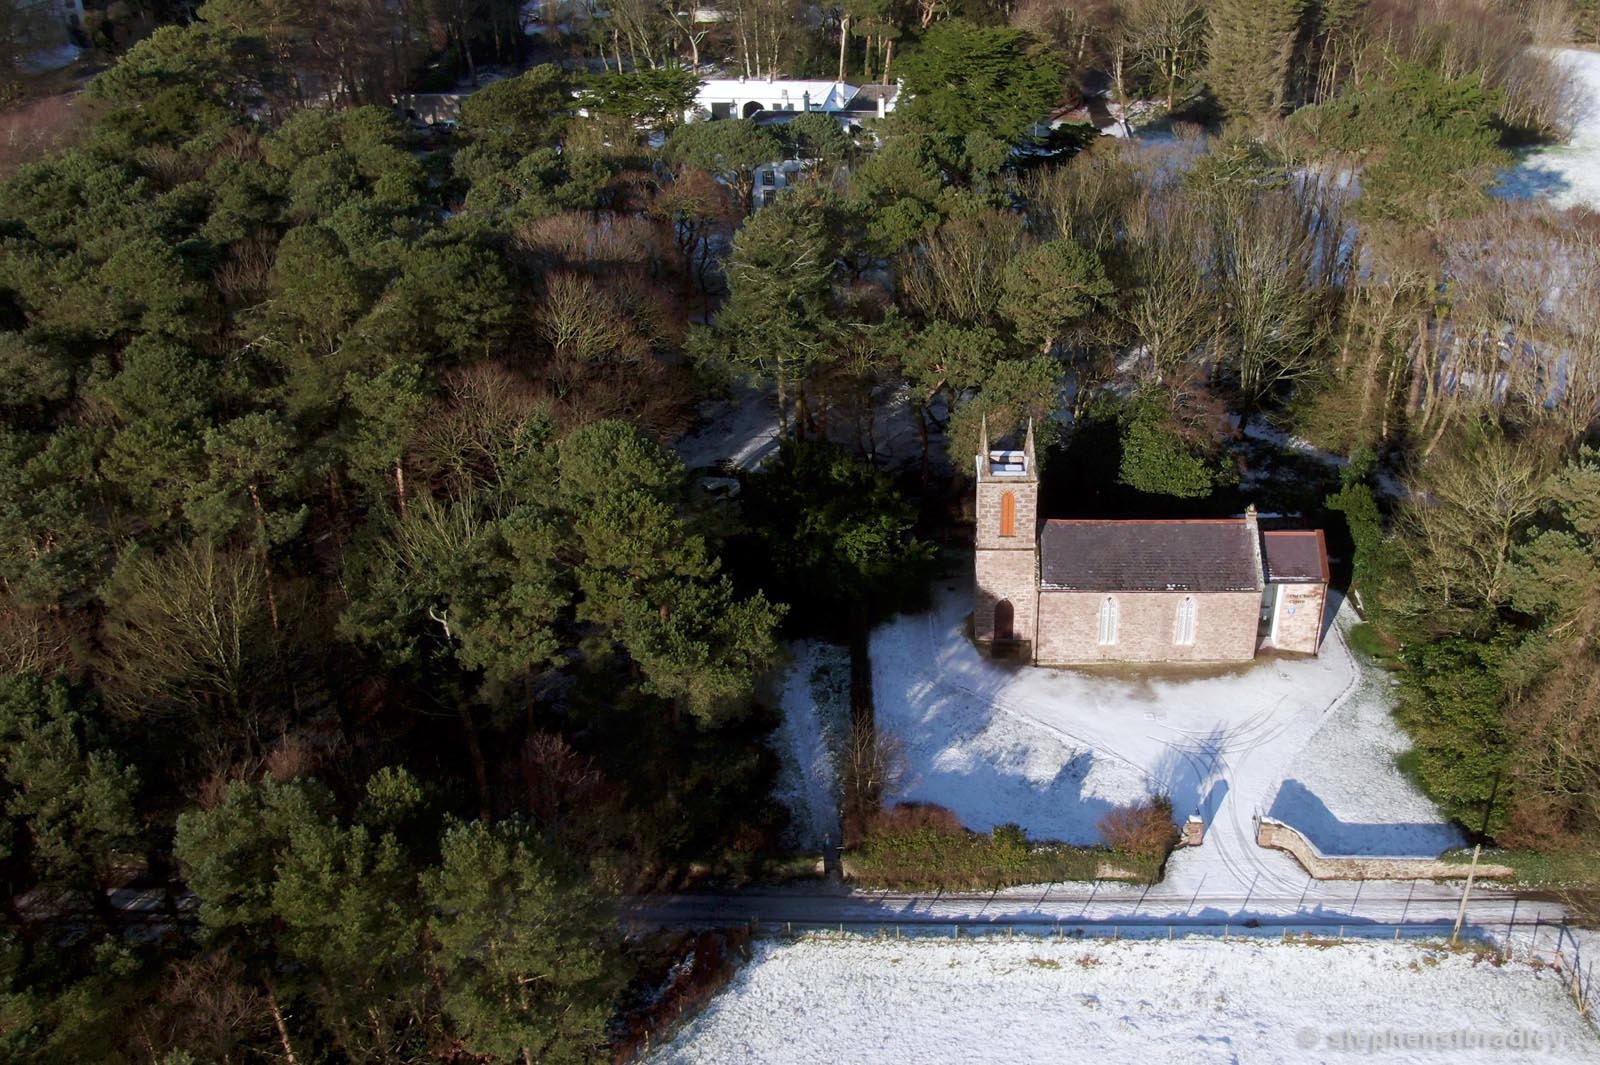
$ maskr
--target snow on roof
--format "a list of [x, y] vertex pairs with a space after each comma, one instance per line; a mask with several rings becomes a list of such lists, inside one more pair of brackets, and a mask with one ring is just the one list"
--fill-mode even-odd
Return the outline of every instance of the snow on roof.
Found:
[[992, 450], [988, 452], [989, 466], [989, 474], [997, 476], [1023, 476], [1029, 473], [1026, 450]]

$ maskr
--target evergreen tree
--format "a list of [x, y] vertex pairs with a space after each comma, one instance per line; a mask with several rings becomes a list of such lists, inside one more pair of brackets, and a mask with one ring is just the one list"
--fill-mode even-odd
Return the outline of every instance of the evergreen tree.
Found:
[[931, 27], [901, 68], [908, 97], [896, 108], [895, 121], [930, 134], [938, 142], [941, 161], [969, 179], [993, 174], [996, 145], [1001, 158], [1011, 147], [1025, 142], [1034, 126], [1045, 121], [1064, 95], [1065, 70], [1059, 58], [1027, 33], [1000, 27], [982, 27], [958, 18], [942, 20]]
[[840, 448], [827, 443], [784, 441], [777, 455], [750, 478], [742, 498], [744, 512], [760, 543], [763, 574], [778, 598], [804, 611], [803, 622], [827, 630], [841, 623], [865, 625], [907, 604], [926, 578], [933, 555], [931, 546], [914, 537], [917, 511], [884, 474]]
[[665, 158], [674, 164], [702, 170], [725, 182], [735, 190], [746, 212], [754, 208], [755, 171], [757, 167], [778, 161], [782, 155], [782, 144], [771, 130], [746, 118], [684, 124], [674, 130], [664, 148]]
[[814, 367], [832, 357], [839, 324], [832, 299], [839, 252], [828, 224], [825, 201], [807, 189], [787, 192], [741, 227], [726, 267], [730, 295], [711, 327], [697, 331], [690, 344], [700, 353], [759, 380], [772, 382], [777, 388], [780, 419], [786, 432], [789, 424], [788, 399], [795, 398], [797, 428], [805, 429], [806, 380]]
[[605, 1044], [605, 1025], [621, 983], [613, 919], [607, 904], [588, 885], [578, 869], [525, 826], [514, 822], [457, 824], [444, 834], [440, 866], [423, 877], [424, 892], [432, 913], [428, 926], [445, 989], [444, 1008], [472, 1052], [504, 1061], [574, 1065], [596, 1059]]
[[46, 681], [33, 675], [0, 679], [0, 812], [6, 817], [0, 859], [9, 910], [23, 893], [42, 888], [41, 902], [48, 907], [88, 904], [108, 925], [116, 922], [105, 893], [117, 863], [138, 850], [140, 826], [134, 809], [139, 785], [136, 773], [117, 756], [95, 720], [96, 704], [60, 680]]
[[1003, 277], [1003, 292], [998, 305], [999, 312], [1012, 322], [1020, 339], [1049, 355], [1070, 327], [1106, 307], [1115, 290], [1096, 253], [1069, 240], [1053, 240], [1038, 245], [1007, 263]]
[[1309, 8], [1308, 0], [1214, 0], [1209, 6], [1210, 31], [1207, 41], [1208, 65], [1204, 77], [1219, 107], [1229, 116], [1248, 120], [1279, 116], [1293, 101], [1291, 95], [1294, 73], [1292, 68]]

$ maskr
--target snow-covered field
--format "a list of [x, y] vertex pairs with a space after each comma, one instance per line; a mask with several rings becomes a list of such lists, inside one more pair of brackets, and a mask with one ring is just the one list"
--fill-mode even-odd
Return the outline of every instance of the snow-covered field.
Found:
[[790, 646], [792, 660], [780, 695], [783, 721], [774, 737], [782, 762], [774, 796], [789, 810], [792, 818], [787, 840], [795, 848], [817, 850], [840, 839], [837, 756], [849, 725], [849, 657], [847, 649], [820, 641], [800, 640]]
[[752, 961], [707, 1009], [650, 1059], [653, 1065], [816, 1065], [933, 1065], [946, 1062], [1041, 1063], [1306, 1063], [1368, 1058], [1394, 1063], [1589, 1062], [1600, 1059], [1600, 1041], [1568, 1001], [1555, 973], [1528, 965], [1390, 941], [1328, 945], [1195, 938], [1169, 941], [935, 940], [894, 941], [815, 936], [791, 943], [761, 942]]
[[1580, 101], [1573, 134], [1569, 143], [1525, 152], [1519, 163], [1502, 175], [1495, 194], [1510, 199], [1545, 199], [1557, 207], [1586, 206], [1600, 211], [1600, 53], [1564, 48], [1558, 52], [1559, 60], [1574, 69], [1587, 92], [1587, 99]]

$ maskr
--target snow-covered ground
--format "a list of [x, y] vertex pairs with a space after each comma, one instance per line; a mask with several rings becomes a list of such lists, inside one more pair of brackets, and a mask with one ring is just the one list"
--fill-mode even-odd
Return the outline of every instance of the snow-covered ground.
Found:
[[[1257, 415], [1242, 422], [1242, 435], [1252, 440], [1313, 459], [1325, 465], [1341, 470], [1349, 464], [1349, 458], [1319, 448], [1310, 442], [1286, 432]], [[1392, 497], [1403, 498], [1409, 493], [1403, 482], [1385, 467], [1377, 470], [1377, 482], [1379, 490]], [[1252, 472], [1257, 479], [1274, 476], [1274, 471], [1268, 468]], [[1237, 416], [1229, 415], [1230, 424], [1238, 427], [1240, 423]]]
[[791, 663], [780, 695], [783, 720], [774, 738], [783, 762], [774, 794], [792, 815], [786, 842], [797, 849], [817, 850], [840, 839], [837, 756], [849, 725], [849, 656], [846, 648], [814, 640], [801, 640], [791, 644]]
[[1359, 687], [1330, 716], [1290, 764], [1267, 813], [1301, 830], [1325, 854], [1434, 855], [1467, 842], [1457, 826], [1441, 823], [1437, 809], [1403, 774], [1393, 771], [1395, 757], [1410, 748], [1410, 741], [1392, 718], [1393, 694], [1389, 676], [1368, 666]]
[[879, 726], [897, 736], [906, 755], [906, 771], [893, 800], [933, 802], [951, 808], [973, 830], [1017, 822], [1035, 838], [1090, 843], [1100, 840], [1096, 822], [1109, 808], [1161, 793], [1171, 796], [1178, 818], [1197, 813], [1207, 823], [1206, 845], [1176, 853], [1160, 891], [1181, 893], [1205, 881], [1208, 888], [1304, 885], [1304, 873], [1286, 855], [1264, 851], [1254, 843], [1254, 817], [1276, 811], [1327, 853], [1433, 857], [1460, 838], [1396, 770], [1393, 757], [1405, 742], [1389, 718], [1390, 692], [1382, 672], [1358, 663], [1342, 636], [1355, 617], [1342, 608], [1318, 658], [1268, 658], [1236, 667], [1194, 670], [1125, 667], [1111, 672], [1046, 669], [988, 660], [965, 637], [965, 618], [972, 604], [969, 580], [941, 582], [929, 613], [899, 617], [876, 630], [872, 640], [874, 704]]
[[1570, 143], [1531, 150], [1525, 153], [1517, 165], [1503, 174], [1495, 194], [1508, 199], [1544, 199], [1558, 207], [1584, 206], [1600, 211], [1600, 53], [1564, 48], [1557, 53], [1559, 60], [1571, 67], [1586, 90], [1587, 98], [1579, 101]]
[[[699, 424], [672, 444], [683, 462], [691, 470], [713, 468], [725, 463], [736, 469], [751, 470], [758, 468], [777, 448], [781, 436], [775, 389], [739, 384], [723, 399], [710, 400], [699, 405]], [[906, 386], [880, 388], [870, 423], [854, 424], [846, 412], [835, 410], [824, 415], [829, 437], [837, 443], [873, 457], [877, 462], [902, 463], [920, 459], [922, 444], [917, 418]], [[941, 469], [946, 467], [942, 435], [934, 428], [930, 432], [930, 459]], [[933, 412], [942, 417], [942, 408]]]
[[776, 451], [780, 434], [775, 394], [746, 386], [738, 386], [728, 399], [706, 401], [700, 408], [701, 424], [675, 442], [673, 446], [689, 470], [713, 468], [725, 461], [736, 469], [755, 469], [770, 454]]
[[1057, 1063], [1071, 1061], [1114, 1063], [1309, 1063], [1371, 1058], [1393, 1063], [1590, 1062], [1600, 1058], [1600, 1039], [1571, 1006], [1555, 973], [1519, 962], [1500, 964], [1477, 955], [1390, 941], [1333, 945], [1206, 939], [1169, 941], [892, 940], [816, 937], [790, 943], [764, 942], [730, 987], [650, 1059], [652, 1065], [849, 1063], [853, 1065], [931, 1065], [947, 1062]]
[[1171, 796], [1178, 817], [1214, 809], [1221, 790], [1238, 790], [1245, 782], [1227, 779], [1228, 756], [1258, 750], [1285, 751], [1272, 767], [1281, 774], [1299, 746], [1287, 732], [1314, 733], [1323, 715], [1357, 680], [1356, 665], [1336, 636], [1318, 659], [1266, 659], [1250, 665], [1201, 670], [1125, 667], [1112, 671], [1049, 669], [993, 661], [981, 655], [965, 636], [964, 623], [971, 601], [968, 581], [942, 584], [932, 613], [898, 618], [873, 634], [875, 708], [879, 726], [895, 734], [908, 751], [909, 768], [897, 799], [936, 802], [954, 809], [970, 827], [981, 831], [1011, 820], [1039, 838], [1089, 843], [1100, 839], [1093, 823], [1110, 807], [1162, 792]]

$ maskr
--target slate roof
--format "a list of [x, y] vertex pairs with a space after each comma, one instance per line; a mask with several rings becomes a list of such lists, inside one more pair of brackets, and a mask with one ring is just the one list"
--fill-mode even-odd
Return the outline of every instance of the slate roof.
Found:
[[1324, 537], [1321, 530], [1268, 530], [1263, 533], [1266, 580], [1277, 582], [1327, 582], [1329, 578], [1328, 564]]
[[1185, 591], [1200, 592], [1253, 591], [1261, 589], [1261, 576], [1251, 527], [1242, 519], [1151, 521], [1053, 520], [1046, 522], [1040, 536], [1041, 585], [1048, 589], [1088, 591]]

